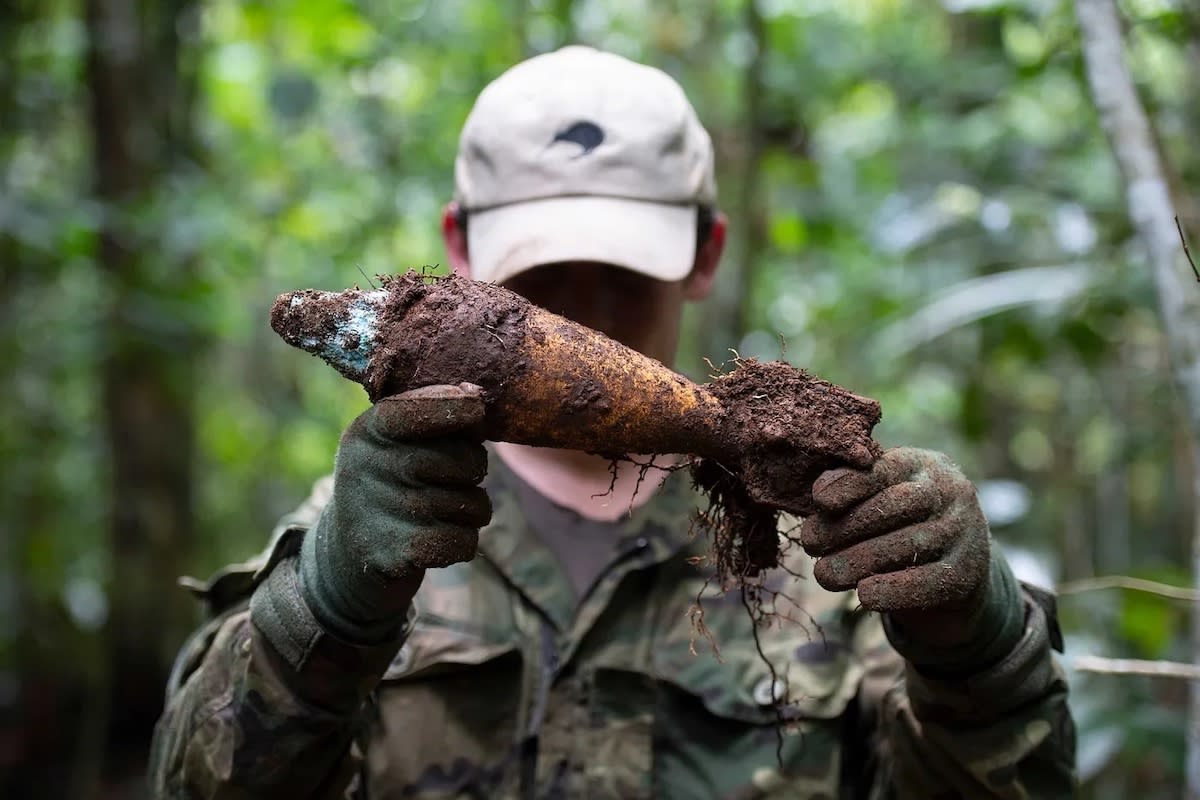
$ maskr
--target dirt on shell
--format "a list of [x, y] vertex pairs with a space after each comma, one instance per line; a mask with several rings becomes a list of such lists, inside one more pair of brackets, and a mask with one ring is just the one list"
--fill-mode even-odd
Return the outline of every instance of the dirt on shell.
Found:
[[506, 345], [524, 335], [522, 327], [528, 305], [520, 298], [496, 286], [451, 276], [429, 281], [414, 272], [387, 280], [383, 288], [389, 293], [377, 326], [390, 335], [383, 336], [368, 369], [365, 385], [373, 400], [409, 389], [435, 383], [454, 384], [465, 382], [479, 384], [486, 393], [494, 391], [528, 364], [508, 353]]
[[[280, 296], [271, 312], [272, 327], [289, 343], [326, 357], [334, 344], [337, 357], [329, 362], [365, 387], [372, 401], [430, 384], [472, 383], [483, 387], [489, 439], [512, 435], [511, 441], [617, 455], [629, 453], [681, 453], [695, 456], [693, 478], [710, 496], [711, 506], [701, 518], [712, 531], [717, 560], [733, 576], [754, 576], [778, 562], [775, 520], [780, 509], [801, 515], [812, 513], [812, 482], [825, 470], [841, 466], [869, 468], [881, 451], [870, 435], [881, 414], [878, 402], [850, 392], [787, 363], [737, 359], [734, 370], [701, 387], [593, 331], [538, 309], [508, 289], [455, 276], [432, 279], [413, 271], [383, 280], [381, 290], [334, 293], [307, 291]], [[368, 342], [346, 322], [370, 308], [372, 337]]]

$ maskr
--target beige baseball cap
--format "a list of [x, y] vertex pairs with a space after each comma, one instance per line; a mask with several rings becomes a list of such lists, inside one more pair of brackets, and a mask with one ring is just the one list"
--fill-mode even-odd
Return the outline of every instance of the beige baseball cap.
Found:
[[518, 63], [492, 82], [479, 95], [461, 134], [455, 170], [455, 199], [468, 215], [468, 245], [473, 278], [498, 283], [536, 265], [567, 261], [593, 261], [617, 265], [665, 281], [685, 278], [694, 264], [698, 206], [715, 206], [716, 190], [712, 142], [679, 84], [663, 71], [585, 46], [571, 46]]

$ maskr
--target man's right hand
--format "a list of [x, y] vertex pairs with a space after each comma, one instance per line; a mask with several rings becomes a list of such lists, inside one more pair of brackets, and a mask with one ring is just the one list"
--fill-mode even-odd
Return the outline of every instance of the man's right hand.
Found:
[[491, 502], [479, 484], [486, 474], [487, 460], [480, 429], [485, 411], [479, 386], [431, 386], [384, 398], [353, 421], [342, 436], [335, 462], [333, 495], [316, 526], [305, 537], [299, 563], [302, 596], [319, 622], [331, 633], [350, 642], [366, 644], [385, 640], [397, 630], [426, 570], [472, 559], [476, 553], [478, 530], [490, 520]]

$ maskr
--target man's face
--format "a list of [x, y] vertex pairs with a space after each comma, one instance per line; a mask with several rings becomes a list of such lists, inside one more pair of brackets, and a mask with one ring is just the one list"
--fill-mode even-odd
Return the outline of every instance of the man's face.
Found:
[[505, 286], [543, 308], [601, 332], [613, 339], [668, 364], [673, 361], [678, 341], [680, 317], [684, 297], [683, 282], [664, 282], [619, 267], [595, 262], [570, 262], [540, 266], [519, 274], [504, 282]]

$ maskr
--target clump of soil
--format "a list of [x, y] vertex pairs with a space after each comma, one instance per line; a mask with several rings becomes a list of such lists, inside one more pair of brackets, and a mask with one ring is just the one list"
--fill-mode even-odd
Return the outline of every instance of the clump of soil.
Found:
[[317, 355], [365, 387], [372, 401], [427, 385], [471, 383], [482, 386], [485, 405], [484, 436], [490, 440], [583, 450], [616, 458], [632, 453], [679, 453], [693, 456], [691, 475], [712, 501], [699, 520], [711, 531], [719, 578], [751, 579], [779, 562], [776, 520], [780, 510], [802, 515], [812, 513], [812, 483], [822, 471], [839, 466], [869, 468], [881, 451], [870, 435], [881, 414], [879, 405], [784, 362], [735, 359], [733, 371], [698, 386], [657, 361], [578, 324], [540, 308], [502, 287], [453, 276], [435, 279], [411, 272], [384, 280], [381, 289], [338, 292], [300, 291], [279, 296], [271, 311], [271, 326], [289, 343]]
[[718, 582], [756, 576], [779, 563], [778, 515], [780, 510], [803, 516], [813, 513], [812, 484], [823, 471], [839, 467], [870, 468], [882, 451], [870, 434], [882, 415], [878, 402], [855, 394], [787, 363], [736, 358], [734, 370], [705, 385], [727, 412], [722, 427], [738, 456], [731, 464], [703, 458], [692, 466], [693, 481], [710, 497], [710, 507], [700, 513], [700, 521], [713, 537]]
[[822, 471], [842, 465], [867, 470], [882, 453], [871, 432], [882, 416], [878, 402], [850, 392], [783, 361], [764, 362], [738, 358], [734, 370], [705, 385], [727, 412], [722, 428], [741, 457], [742, 473], [748, 492], [758, 500], [801, 515], [812, 512], [811, 484]]

